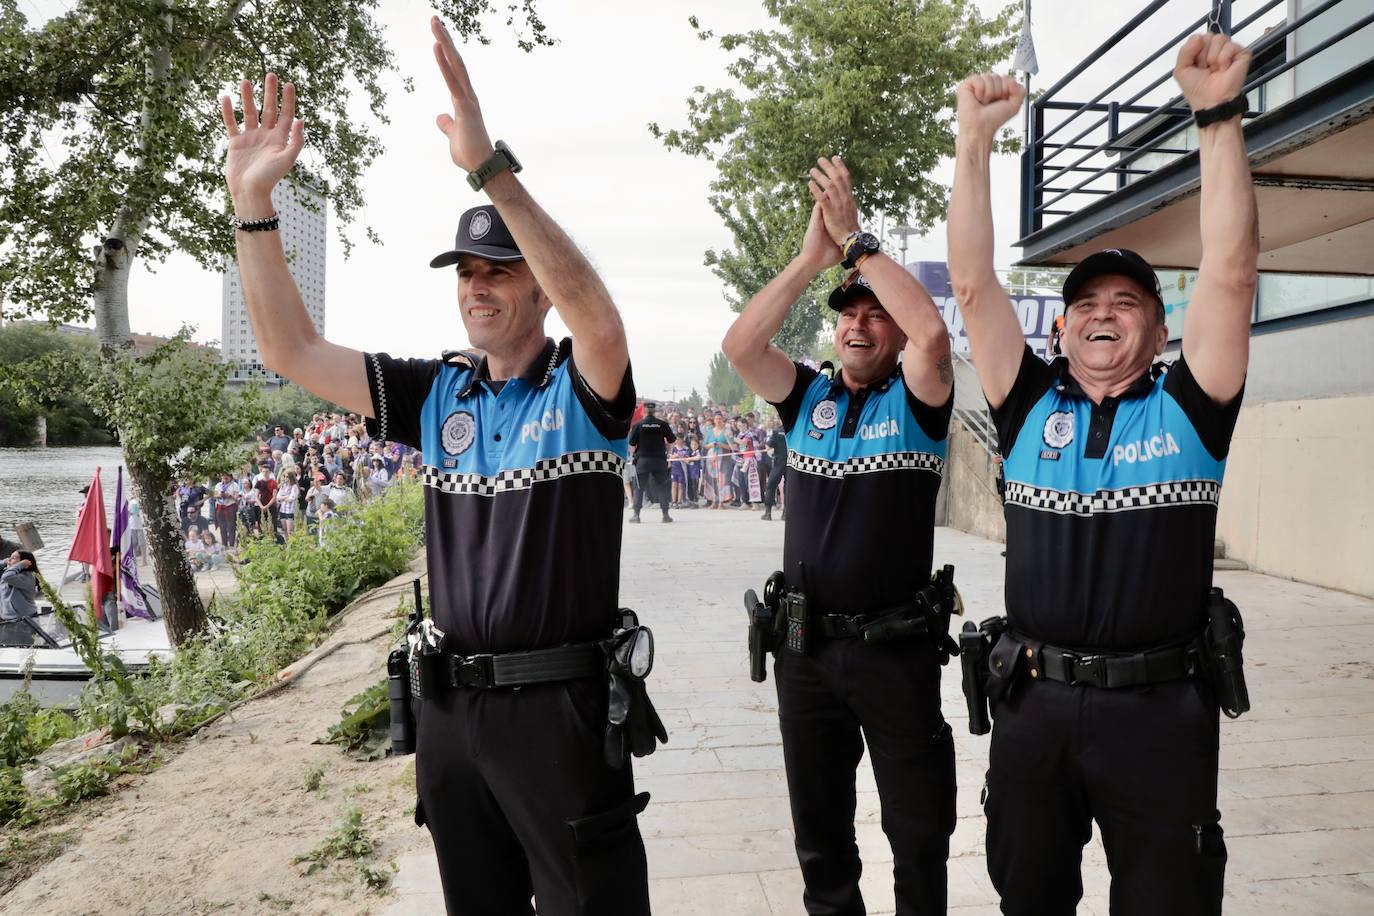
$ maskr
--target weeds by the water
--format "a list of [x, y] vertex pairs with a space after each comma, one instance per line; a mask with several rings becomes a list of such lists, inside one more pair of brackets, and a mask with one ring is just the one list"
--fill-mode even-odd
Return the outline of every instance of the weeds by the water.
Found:
[[[407, 566], [423, 538], [421, 486], [403, 484], [330, 523], [322, 546], [304, 533], [281, 546], [263, 539], [245, 547], [245, 563], [237, 568], [238, 596], [215, 603], [212, 631], [181, 645], [170, 661], [153, 659], [146, 674], [133, 675], [114, 654], [103, 653], [93, 628], [47, 590], [59, 617], [71, 633], [74, 647], [94, 675], [80, 698], [76, 715], [41, 708], [25, 688], [0, 707], [0, 825], [30, 826], [61, 807], [106, 791], [117, 772], [108, 758], [57, 774], [56, 791], [37, 799], [24, 787], [21, 775], [52, 743], [81, 733], [105, 731], [112, 739], [134, 734], [147, 748], [186, 735], [272, 682], [275, 674], [321, 641], [332, 617], [360, 592], [388, 580]], [[121, 758], [118, 765], [128, 769], [135, 762]]]

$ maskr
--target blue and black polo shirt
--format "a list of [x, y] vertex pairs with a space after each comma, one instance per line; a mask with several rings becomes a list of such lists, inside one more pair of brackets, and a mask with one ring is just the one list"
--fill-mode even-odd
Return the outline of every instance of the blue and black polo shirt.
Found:
[[582, 378], [572, 358], [570, 338], [557, 345], [550, 339], [536, 361], [520, 376], [493, 383], [485, 359], [456, 354], [441, 360], [397, 359], [381, 353], [364, 354], [375, 419], [367, 423], [370, 435], [417, 447], [422, 451], [430, 599], [436, 625], [447, 634], [446, 648], [463, 654], [538, 649], [605, 638], [616, 618], [622, 526], [623, 472], [635, 395], [629, 367], [614, 402], [604, 402]]
[[1006, 481], [1007, 563], [1005, 598], [1010, 626], [1033, 638], [1068, 648], [1130, 651], [1188, 640], [1204, 627], [1206, 597], [1212, 581], [1213, 540], [1225, 463], [1242, 396], [1219, 406], [1199, 387], [1185, 360], [1155, 365], [1120, 396], [1094, 404], [1070, 374], [1065, 357], [1048, 364], [1026, 347], [1016, 381], [1004, 404], [991, 412], [998, 431]]
[[863, 614], [911, 600], [929, 581], [933, 549], [934, 510], [947, 452], [947, 435], [954, 395], [941, 407], [926, 406], [906, 387], [900, 365], [889, 377], [850, 396], [838, 371], [833, 379], [798, 362], [794, 387], [785, 400], [775, 404], [787, 434], [786, 517], [783, 570], [789, 587], [803, 589], [813, 607], [823, 613]]

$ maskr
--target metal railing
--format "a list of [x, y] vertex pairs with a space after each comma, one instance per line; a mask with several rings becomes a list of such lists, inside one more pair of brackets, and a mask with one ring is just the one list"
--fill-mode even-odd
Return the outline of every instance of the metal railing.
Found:
[[[1357, 18], [1298, 52], [1297, 31], [1351, 0], [1326, 0], [1293, 17], [1286, 15], [1292, 0], [1258, 0], [1249, 4], [1232, 0], [1211, 0], [1208, 11], [1188, 21], [1146, 57], [1119, 75], [1120, 57], [1108, 53], [1135, 35], [1167, 28], [1185, 18], [1178, 0], [1154, 0], [1031, 103], [1027, 143], [1022, 155], [1022, 237], [1028, 236], [1060, 217], [1069, 216], [1192, 150], [1187, 147], [1191, 113], [1180, 93], [1155, 103], [1172, 76], [1173, 55], [1184, 40], [1201, 28], [1229, 34], [1248, 47], [1252, 55], [1250, 75], [1242, 91], [1250, 97], [1251, 109], [1243, 117], [1254, 119], [1268, 110], [1266, 90], [1274, 80], [1374, 24], [1374, 10]], [[1348, 43], [1351, 68], [1374, 56], [1374, 42]], [[1162, 64], [1162, 73], [1135, 89], [1134, 81], [1153, 66]], [[1111, 81], [1083, 102], [1065, 97], [1089, 93], [1093, 81]], [[1282, 5], [1280, 25], [1270, 17], [1268, 29], [1259, 21]]]
[[990, 458], [998, 454], [997, 434], [972, 362], [964, 354], [954, 351], [955, 380], [953, 413], [955, 418], [967, 429]]

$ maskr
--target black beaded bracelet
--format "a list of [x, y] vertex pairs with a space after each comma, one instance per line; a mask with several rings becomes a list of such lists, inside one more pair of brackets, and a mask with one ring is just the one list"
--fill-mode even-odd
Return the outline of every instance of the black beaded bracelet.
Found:
[[267, 217], [245, 220], [231, 213], [229, 220], [235, 230], [247, 232], [268, 231], [276, 231], [279, 227], [279, 214], [275, 213]]
[[1248, 98], [1242, 93], [1231, 100], [1212, 107], [1194, 112], [1193, 117], [1199, 129], [1218, 122], [1228, 120], [1244, 113], [1248, 110]]

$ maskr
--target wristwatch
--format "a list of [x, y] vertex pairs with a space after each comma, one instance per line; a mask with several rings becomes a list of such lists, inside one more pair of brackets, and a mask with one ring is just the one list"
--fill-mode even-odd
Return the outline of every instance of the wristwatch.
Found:
[[489, 180], [508, 168], [513, 173], [518, 173], [522, 170], [522, 166], [508, 146], [503, 141], [499, 140], [495, 142], [495, 150], [492, 155], [475, 170], [468, 172], [467, 181], [474, 191], [480, 190]]
[[841, 265], [847, 269], [853, 269], [858, 258], [866, 254], [877, 252], [881, 246], [880, 240], [873, 234], [861, 230], [850, 234], [846, 239], [843, 248], [844, 258]]

